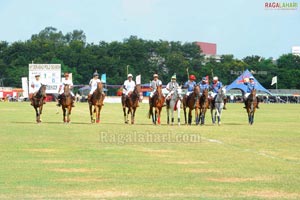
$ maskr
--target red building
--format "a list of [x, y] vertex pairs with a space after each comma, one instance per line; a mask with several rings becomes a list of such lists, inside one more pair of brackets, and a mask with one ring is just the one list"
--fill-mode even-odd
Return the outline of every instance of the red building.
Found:
[[217, 53], [217, 45], [214, 43], [200, 42], [196, 42], [197, 45], [201, 48], [202, 52], [202, 54], [209, 55], [216, 55]]

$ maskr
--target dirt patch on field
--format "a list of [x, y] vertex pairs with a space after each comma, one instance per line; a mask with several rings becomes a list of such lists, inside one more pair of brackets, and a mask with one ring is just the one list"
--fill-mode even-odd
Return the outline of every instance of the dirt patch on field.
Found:
[[64, 160], [45, 160], [43, 161], [42, 162], [42, 163], [47, 164], [81, 164], [86, 162], [82, 160], [70, 160], [72, 161]]
[[54, 149], [45, 148], [41, 148], [39, 149], [25, 149], [25, 151], [33, 152], [44, 153], [52, 153], [58, 151]]
[[138, 150], [140, 151], [148, 154], [149, 155], [156, 157], [162, 157], [160, 158], [170, 157], [170, 155], [172, 155], [177, 152], [173, 150], [157, 149], [141, 149], [143, 150]]
[[57, 179], [57, 182], [79, 182], [83, 183], [94, 182], [102, 182], [108, 180], [108, 179], [101, 178], [87, 177], [74, 177], [72, 178], [67, 178], [61, 179]]
[[172, 150], [157, 149], [143, 149], [140, 151], [148, 153], [173, 153], [177, 151]]
[[225, 183], [236, 183], [245, 182], [262, 181], [268, 181], [272, 179], [270, 178], [264, 177], [260, 177], [246, 178], [230, 177], [228, 178], [208, 178], [207, 180], [209, 181]]
[[166, 163], [171, 164], [186, 165], [193, 165], [204, 164], [208, 164], [208, 162], [204, 161], [192, 161], [186, 160], [184, 161], [178, 161], [172, 162], [168, 162]]
[[290, 193], [279, 191], [273, 191], [268, 190], [264, 191], [250, 191], [242, 193], [243, 196], [249, 197], [253, 197], [265, 199], [281, 198], [284, 199], [298, 199], [300, 198], [300, 194], [294, 193]]
[[131, 192], [114, 190], [97, 190], [95, 191], [71, 191], [66, 193], [67, 198], [68, 197], [75, 198], [75, 197], [77, 198], [81, 197], [82, 198], [97, 198], [101, 199], [108, 198], [113, 198], [128, 197], [132, 197], [134, 196]]
[[83, 173], [90, 172], [94, 171], [94, 170], [83, 168], [58, 168], [54, 169], [50, 169], [49, 171], [59, 172], [72, 173]]
[[218, 173], [221, 171], [217, 169], [206, 169], [198, 168], [196, 169], [189, 169], [185, 170], [186, 172], [197, 173]]

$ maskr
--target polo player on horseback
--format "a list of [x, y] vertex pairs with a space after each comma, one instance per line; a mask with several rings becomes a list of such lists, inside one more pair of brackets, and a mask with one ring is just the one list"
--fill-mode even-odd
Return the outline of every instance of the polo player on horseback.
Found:
[[[42, 84], [42, 83], [40, 79], [40, 74], [36, 74], [35, 76], [35, 80], [32, 81], [31, 86], [31, 92], [29, 94], [29, 98], [31, 102], [32, 107], [33, 105], [33, 99], [36, 95], [40, 88]], [[44, 101], [46, 98], [46, 96], [42, 97], [44, 98]], [[45, 104], [45, 101], [44, 102], [43, 100], [44, 104]]]
[[176, 74], [175, 74], [171, 77], [171, 81], [167, 84], [166, 89], [169, 93], [168, 94], [166, 97], [168, 99], [170, 99], [171, 95], [174, 94], [175, 90], [177, 90], [179, 87], [179, 85], [176, 80]]
[[[248, 97], [253, 89], [256, 89], [256, 84], [254, 80], [254, 77], [252, 76], [250, 76], [249, 79], [245, 78], [244, 80], [244, 84], [247, 86], [246, 93], [244, 95], [244, 101], [245, 107], [242, 107], [246, 109], [247, 103], [247, 101]], [[257, 104], [256, 108], [259, 109], [258, 105], [259, 103], [259, 99], [256, 95], [257, 103]]]
[[149, 103], [153, 106], [153, 101], [152, 103], [153, 99], [152, 98], [156, 92], [157, 86], [161, 86], [162, 85], [162, 81], [158, 79], [158, 74], [154, 74], [153, 77], [153, 79], [150, 84], [150, 88], [151, 90], [149, 99]]
[[[213, 81], [211, 85], [210, 86], [211, 91], [210, 94], [210, 101], [215, 101], [216, 95], [217, 95], [219, 91], [223, 86], [222, 81], [221, 83], [216, 75], [214, 78], [213, 76]], [[227, 99], [224, 99], [224, 105], [223, 109], [226, 110], [225, 104], [226, 106]]]
[[[64, 92], [64, 87], [65, 85], [69, 85], [70, 90], [73, 88], [73, 84], [72, 80], [69, 79], [69, 73], [65, 72], [67, 73], [64, 73], [64, 78], [65, 76], [64, 82], [63, 80], [59, 88], [58, 93], [59, 93], [58, 98], [58, 102], [57, 106], [61, 106], [61, 103], [62, 95]], [[72, 97], [73, 101], [72, 103], [72, 107], [76, 107], [74, 105], [75, 97], [72, 91], [70, 91]]]
[[133, 76], [132, 74], [128, 74], [127, 79], [128, 77], [128, 79], [124, 81], [123, 87], [122, 100], [122, 105], [124, 109], [125, 107], [125, 102], [127, 97], [134, 91], [135, 85], [136, 85], [134, 80], [132, 80]]
[[[89, 85], [91, 88], [91, 89], [88, 95], [88, 103], [91, 104], [92, 102], [91, 103], [91, 98], [94, 92], [97, 88], [97, 84], [102, 81], [99, 78], [99, 74], [96, 72], [98, 71], [94, 72], [93, 76], [94, 77], [90, 80]], [[105, 96], [105, 94], [103, 91], [102, 94], [103, 95]]]
[[195, 83], [196, 78], [195, 75], [190, 75], [189, 78], [190, 79], [186, 82], [185, 83], [183, 87], [183, 88], [187, 88], [187, 91], [186, 96], [189, 97], [189, 95], [193, 92], [195, 85], [196, 87], [196, 81]]
[[190, 75], [189, 78], [190, 79], [186, 82], [185, 83], [183, 86], [183, 88], [187, 88], [186, 96], [186, 100], [188, 103], [190, 96], [190, 94], [194, 91], [194, 87], [197, 85], [196, 80], [196, 79], [195, 75]]
[[200, 95], [202, 95], [202, 94], [205, 89], [209, 90], [209, 86], [208, 81], [206, 78], [207, 77], [203, 77], [201, 82], [198, 83], [198, 84], [200, 87]]

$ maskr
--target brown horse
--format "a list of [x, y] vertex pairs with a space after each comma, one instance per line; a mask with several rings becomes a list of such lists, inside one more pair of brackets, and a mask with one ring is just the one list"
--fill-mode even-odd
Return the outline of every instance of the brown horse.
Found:
[[39, 123], [41, 122], [41, 118], [40, 118], [42, 113], [44, 101], [44, 99], [46, 95], [46, 85], [44, 85], [42, 84], [37, 93], [33, 96], [32, 101], [32, 106], [34, 107], [36, 114], [36, 122]]
[[[160, 118], [162, 107], [164, 106], [165, 98], [162, 92], [162, 86], [160, 85], [159, 87], [158, 85], [155, 93], [151, 99], [150, 98], [149, 105], [149, 115], [148, 113], [149, 118], [152, 117], [152, 120], [153, 124], [156, 124], [156, 121], [159, 125], [161, 123], [161, 119]], [[155, 109], [155, 115], [153, 115], [153, 106]]]
[[248, 115], [248, 119], [249, 125], [252, 125], [254, 121], [254, 114], [256, 110], [258, 102], [257, 100], [256, 93], [256, 89], [253, 89], [248, 97], [246, 101], [247, 101], [246, 104], [246, 108]]
[[[100, 114], [103, 104], [105, 97], [105, 95], [103, 93], [103, 86], [102, 82], [98, 82], [97, 84], [97, 88], [93, 93], [91, 97], [91, 103], [89, 103], [89, 107], [91, 120], [91, 123], [99, 123], [100, 121]], [[92, 106], [94, 106], [94, 108], [92, 111]], [[96, 121], [95, 119], [96, 116]]]
[[[140, 94], [140, 85], [136, 85], [133, 91], [128, 94], [128, 96], [122, 96], [122, 98], [126, 98], [122, 101], [122, 103], [124, 102], [123, 108], [124, 118], [124, 122], [127, 124], [129, 122], [128, 117], [130, 112], [131, 116], [131, 124], [134, 124], [135, 114], [136, 110], [138, 106]], [[126, 106], [128, 108], [127, 115], [126, 112]]]
[[199, 110], [199, 103], [200, 89], [199, 85], [196, 85], [193, 91], [189, 96], [185, 95], [183, 99], [183, 107], [185, 120], [185, 124], [187, 124], [186, 113], [186, 108], [189, 108], [188, 119], [188, 125], [191, 125], [192, 121], [192, 110], [195, 109], [196, 124], [199, 124], [198, 114]]
[[205, 115], [207, 110], [209, 106], [208, 93], [208, 89], [204, 89], [206, 90], [203, 90], [202, 95], [200, 97], [200, 105], [199, 109], [200, 111], [198, 119], [199, 119], [201, 125], [204, 125], [205, 123]]
[[73, 102], [73, 98], [71, 94], [69, 84], [65, 84], [64, 87], [64, 92], [61, 96], [60, 102], [62, 106], [63, 116], [63, 122], [68, 123], [70, 122], [70, 118], [72, 107]]

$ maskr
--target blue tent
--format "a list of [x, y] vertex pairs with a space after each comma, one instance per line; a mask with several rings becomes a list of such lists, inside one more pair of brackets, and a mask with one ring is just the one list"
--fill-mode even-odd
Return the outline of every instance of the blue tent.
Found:
[[268, 90], [263, 87], [249, 71], [247, 68], [235, 81], [234, 81], [229, 85], [226, 88], [227, 91], [233, 89], [239, 89], [244, 93], [246, 93], [247, 87], [244, 83], [244, 79], [253, 76], [255, 81], [257, 90], [260, 91], [267, 93], [270, 95], [272, 95]]

